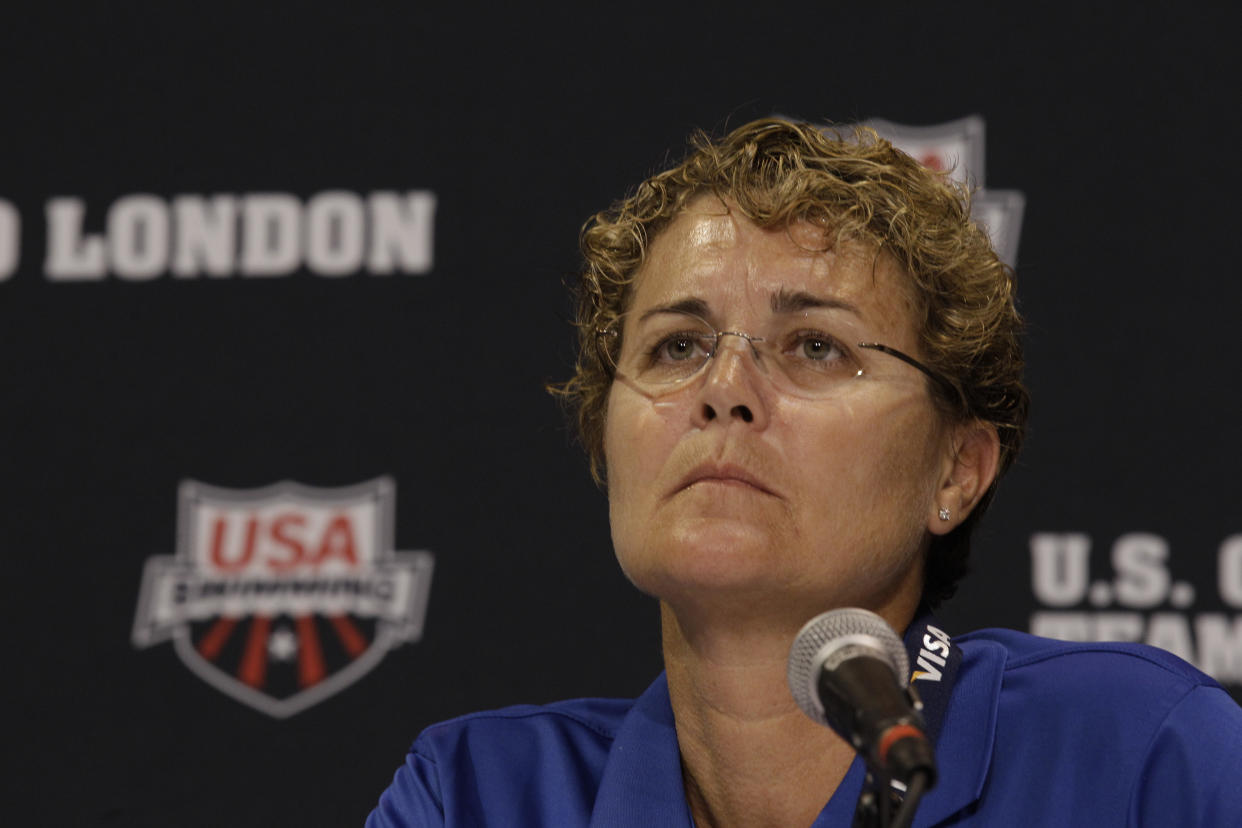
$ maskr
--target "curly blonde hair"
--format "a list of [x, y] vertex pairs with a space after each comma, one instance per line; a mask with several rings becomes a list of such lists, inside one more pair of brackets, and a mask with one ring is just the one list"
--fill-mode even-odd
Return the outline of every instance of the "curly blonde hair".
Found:
[[[580, 239], [585, 262], [578, 289], [579, 354], [574, 377], [550, 389], [562, 398], [573, 413], [596, 480], [603, 483], [605, 472], [603, 449], [604, 418], [613, 374], [600, 349], [600, 336], [628, 306], [637, 276], [652, 242], [695, 196], [712, 193], [761, 228], [786, 227], [795, 222], [813, 222], [835, 235], [835, 242], [861, 243], [893, 258], [907, 276], [920, 332], [920, 350], [927, 365], [947, 379], [957, 393], [930, 385], [939, 408], [954, 421], [980, 420], [995, 427], [1001, 444], [1000, 472], [1011, 466], [1022, 440], [1030, 400], [1022, 381], [1021, 321], [1015, 306], [1014, 273], [998, 258], [985, 231], [970, 216], [970, 193], [944, 174], [926, 169], [868, 128], [856, 128], [850, 139], [809, 124], [770, 118], [747, 123], [716, 142], [701, 131], [691, 138], [691, 153], [679, 164], [644, 181], [632, 195], [586, 221]], [[970, 534], [992, 495], [992, 489], [967, 521], [946, 536], [933, 538], [927, 564], [923, 599], [931, 606], [950, 596], [967, 568]]]

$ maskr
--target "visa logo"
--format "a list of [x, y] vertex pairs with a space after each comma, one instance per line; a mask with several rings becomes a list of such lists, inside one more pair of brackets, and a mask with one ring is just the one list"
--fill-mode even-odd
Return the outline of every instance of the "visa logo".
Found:
[[948, 634], [934, 626], [928, 625], [916, 663], [920, 669], [914, 671], [912, 681], [924, 680], [937, 682], [941, 680], [942, 674], [941, 670], [945, 665], [950, 652], [950, 638]]

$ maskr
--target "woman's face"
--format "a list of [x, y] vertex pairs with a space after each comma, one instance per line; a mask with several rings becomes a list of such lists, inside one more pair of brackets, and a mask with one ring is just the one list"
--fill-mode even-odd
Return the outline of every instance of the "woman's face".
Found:
[[[935, 411], [922, 375], [909, 365], [879, 352], [863, 351], [864, 376], [841, 382], [828, 397], [814, 399], [777, 390], [743, 338], [726, 335], [701, 375], [674, 392], [653, 398], [624, 381], [614, 382], [608, 400], [605, 447], [613, 540], [622, 569], [639, 588], [676, 606], [707, 605], [722, 598], [731, 607], [777, 606], [803, 617], [837, 606], [860, 606], [879, 611], [916, 602], [922, 585], [922, 554], [938, 508], [935, 497], [951, 466], [947, 432]], [[755, 333], [768, 329], [789, 304], [813, 309], [852, 350], [858, 342], [880, 342], [918, 358], [918, 337], [897, 266], [860, 246], [825, 252], [809, 252], [824, 245], [811, 226], [764, 231], [742, 216], [726, 214], [717, 199], [698, 198], [654, 240], [637, 280], [630, 317], [677, 304], [695, 303], [716, 330]]]

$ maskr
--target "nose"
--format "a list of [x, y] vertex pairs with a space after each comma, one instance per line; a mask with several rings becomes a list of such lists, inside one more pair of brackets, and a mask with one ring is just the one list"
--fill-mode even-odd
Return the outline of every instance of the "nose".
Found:
[[695, 425], [701, 428], [713, 421], [723, 420], [725, 424], [736, 421], [758, 428], [766, 427], [768, 420], [768, 405], [765, 398], [766, 380], [759, 375], [758, 355], [749, 341], [742, 337], [722, 337], [718, 341], [715, 354], [704, 368], [706, 374], [699, 389], [693, 416]]

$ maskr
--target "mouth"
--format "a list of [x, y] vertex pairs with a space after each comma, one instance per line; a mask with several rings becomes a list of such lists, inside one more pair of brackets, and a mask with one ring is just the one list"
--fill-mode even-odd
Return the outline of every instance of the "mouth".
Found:
[[704, 464], [691, 471], [677, 486], [674, 493], [683, 491], [697, 486], [718, 485], [751, 489], [761, 493], [775, 496], [775, 492], [759, 478], [745, 469], [737, 466], [716, 464]]

